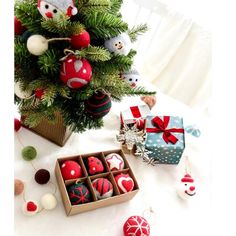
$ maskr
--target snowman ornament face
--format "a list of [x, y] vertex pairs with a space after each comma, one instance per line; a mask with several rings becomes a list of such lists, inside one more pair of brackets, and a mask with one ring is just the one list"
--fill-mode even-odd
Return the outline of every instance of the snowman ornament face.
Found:
[[194, 180], [189, 174], [184, 174], [186, 175], [182, 178], [177, 187], [177, 192], [179, 196], [179, 197], [185, 200], [186, 200], [194, 196], [196, 193], [195, 187]]
[[73, 0], [63, 0], [65, 1], [59, 0], [61, 1], [55, 0], [38, 0], [38, 9], [41, 15], [46, 19], [56, 19], [60, 17], [60, 15], [67, 15], [68, 17], [72, 17], [70, 16], [77, 14], [77, 9], [74, 4]]
[[132, 68], [134, 69], [131, 69], [130, 71], [122, 73], [121, 75], [121, 79], [122, 79], [128, 83], [129, 83], [131, 87], [136, 87], [139, 82], [140, 82], [141, 78], [140, 74], [139, 73], [136, 69]]
[[127, 56], [129, 53], [131, 49], [131, 42], [129, 36], [125, 33], [123, 33], [115, 37], [109, 39], [105, 41], [105, 48], [107, 48], [110, 52], [115, 54], [116, 55], [123, 55]]

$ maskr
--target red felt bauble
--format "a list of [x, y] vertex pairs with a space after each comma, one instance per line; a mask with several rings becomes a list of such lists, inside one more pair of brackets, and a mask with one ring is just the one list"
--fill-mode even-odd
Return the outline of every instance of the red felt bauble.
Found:
[[140, 216], [132, 216], [128, 218], [123, 227], [123, 232], [124, 236], [149, 236], [150, 234], [150, 225], [145, 218], [144, 218]]
[[21, 121], [18, 119], [14, 118], [14, 129], [16, 132], [20, 130], [19, 129], [21, 128]]
[[77, 59], [75, 55], [69, 55], [63, 62], [61, 68], [60, 74], [60, 78], [68, 87], [76, 89], [76, 88], [80, 88], [86, 85], [90, 82], [92, 75], [92, 69], [90, 64], [87, 60], [83, 58], [81, 59]]
[[17, 19], [15, 15], [14, 17], [14, 31], [15, 35], [21, 35], [26, 29], [22, 24], [20, 21], [20, 20]]
[[65, 161], [61, 166], [61, 173], [63, 177], [64, 181], [65, 180], [80, 178], [82, 175], [82, 171], [81, 167], [77, 162], [73, 161]]
[[111, 197], [113, 194], [113, 186], [109, 180], [105, 178], [98, 178], [92, 181], [92, 185], [94, 189], [96, 195], [99, 200], [101, 199], [105, 199]]
[[36, 98], [41, 99], [44, 94], [44, 89], [38, 88], [40, 89], [36, 89], [34, 93]]
[[98, 159], [98, 158], [91, 156], [92, 157], [88, 157], [88, 171], [90, 175], [92, 175], [103, 172], [104, 171], [104, 167], [101, 161], [101, 160]]
[[119, 174], [115, 176], [115, 180], [118, 187], [121, 193], [126, 193], [132, 191], [134, 187], [134, 182], [132, 178], [127, 174]]
[[71, 44], [74, 49], [87, 48], [89, 46], [90, 42], [90, 36], [88, 32], [84, 30], [84, 31], [79, 34], [72, 35], [71, 38]]

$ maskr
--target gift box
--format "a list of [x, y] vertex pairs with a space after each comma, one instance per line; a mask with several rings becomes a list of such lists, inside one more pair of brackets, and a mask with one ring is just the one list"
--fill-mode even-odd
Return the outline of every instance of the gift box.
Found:
[[[122, 150], [118, 149], [119, 150], [112, 150], [94, 153], [85, 154], [61, 158], [57, 159], [55, 169], [55, 173], [59, 189], [67, 216], [73, 215], [88, 211], [94, 210], [99, 208], [116, 204], [124, 202], [132, 199], [136, 195], [139, 190], [139, 186], [131, 168]], [[91, 194], [91, 201], [83, 204], [73, 205], [69, 196], [68, 188], [75, 183], [83, 183], [88, 189]], [[112, 196], [104, 199], [99, 200], [96, 194], [92, 184], [93, 180], [98, 178], [105, 178], [109, 180], [113, 187], [113, 192]], [[61, 168], [66, 160], [74, 161], [78, 163], [81, 167], [82, 171], [82, 176], [79, 178], [64, 180], [62, 175]], [[115, 177], [120, 174], [127, 174], [133, 179], [134, 185], [133, 190], [125, 193], [122, 193], [117, 184]], [[116, 153], [120, 155], [124, 161], [124, 168], [121, 170], [110, 170], [110, 169], [104, 157], [112, 153]], [[88, 157], [92, 156], [98, 158], [102, 163], [104, 167], [104, 171], [102, 173], [91, 175], [88, 170], [87, 163]], [[124, 179], [120, 181], [125, 181], [126, 185], [128, 180], [123, 178]]]
[[136, 124], [138, 129], [144, 129], [145, 125], [145, 120], [148, 114], [150, 114], [150, 108], [146, 105], [140, 105], [138, 106], [133, 106], [126, 110], [122, 111], [120, 115], [121, 121], [121, 128], [123, 128], [125, 123], [126, 124], [128, 125], [131, 124]]
[[150, 157], [156, 160], [160, 164], [178, 164], [180, 160], [185, 147], [185, 139], [183, 125], [183, 120], [181, 117], [167, 116], [147, 116], [146, 123], [146, 133], [145, 148], [151, 152]]

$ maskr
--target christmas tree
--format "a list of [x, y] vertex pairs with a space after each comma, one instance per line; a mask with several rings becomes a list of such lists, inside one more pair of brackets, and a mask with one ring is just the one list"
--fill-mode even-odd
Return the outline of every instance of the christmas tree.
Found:
[[70, 126], [73, 131], [81, 132], [86, 129], [99, 128], [103, 125], [102, 117], [110, 111], [111, 101], [120, 101], [124, 96], [143, 95], [151, 95], [155, 92], [148, 92], [142, 87], [136, 85], [138, 75], [132, 66], [136, 51], [132, 49], [132, 42], [136, 41], [138, 36], [147, 30], [147, 26], [143, 24], [130, 29], [127, 23], [123, 21], [120, 11], [123, 0], [22, 0], [15, 3], [15, 101], [18, 105], [20, 114], [25, 117], [24, 122], [27, 126], [32, 127], [37, 126], [44, 117], [53, 122], [56, 111], [62, 115], [66, 126]]

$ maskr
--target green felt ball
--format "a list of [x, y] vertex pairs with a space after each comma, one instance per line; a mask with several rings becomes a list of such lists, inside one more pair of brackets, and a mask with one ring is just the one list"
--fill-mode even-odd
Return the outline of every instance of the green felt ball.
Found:
[[27, 146], [23, 148], [22, 151], [22, 156], [24, 160], [29, 161], [30, 161], [36, 158], [37, 154], [37, 153], [36, 149], [32, 146]]

